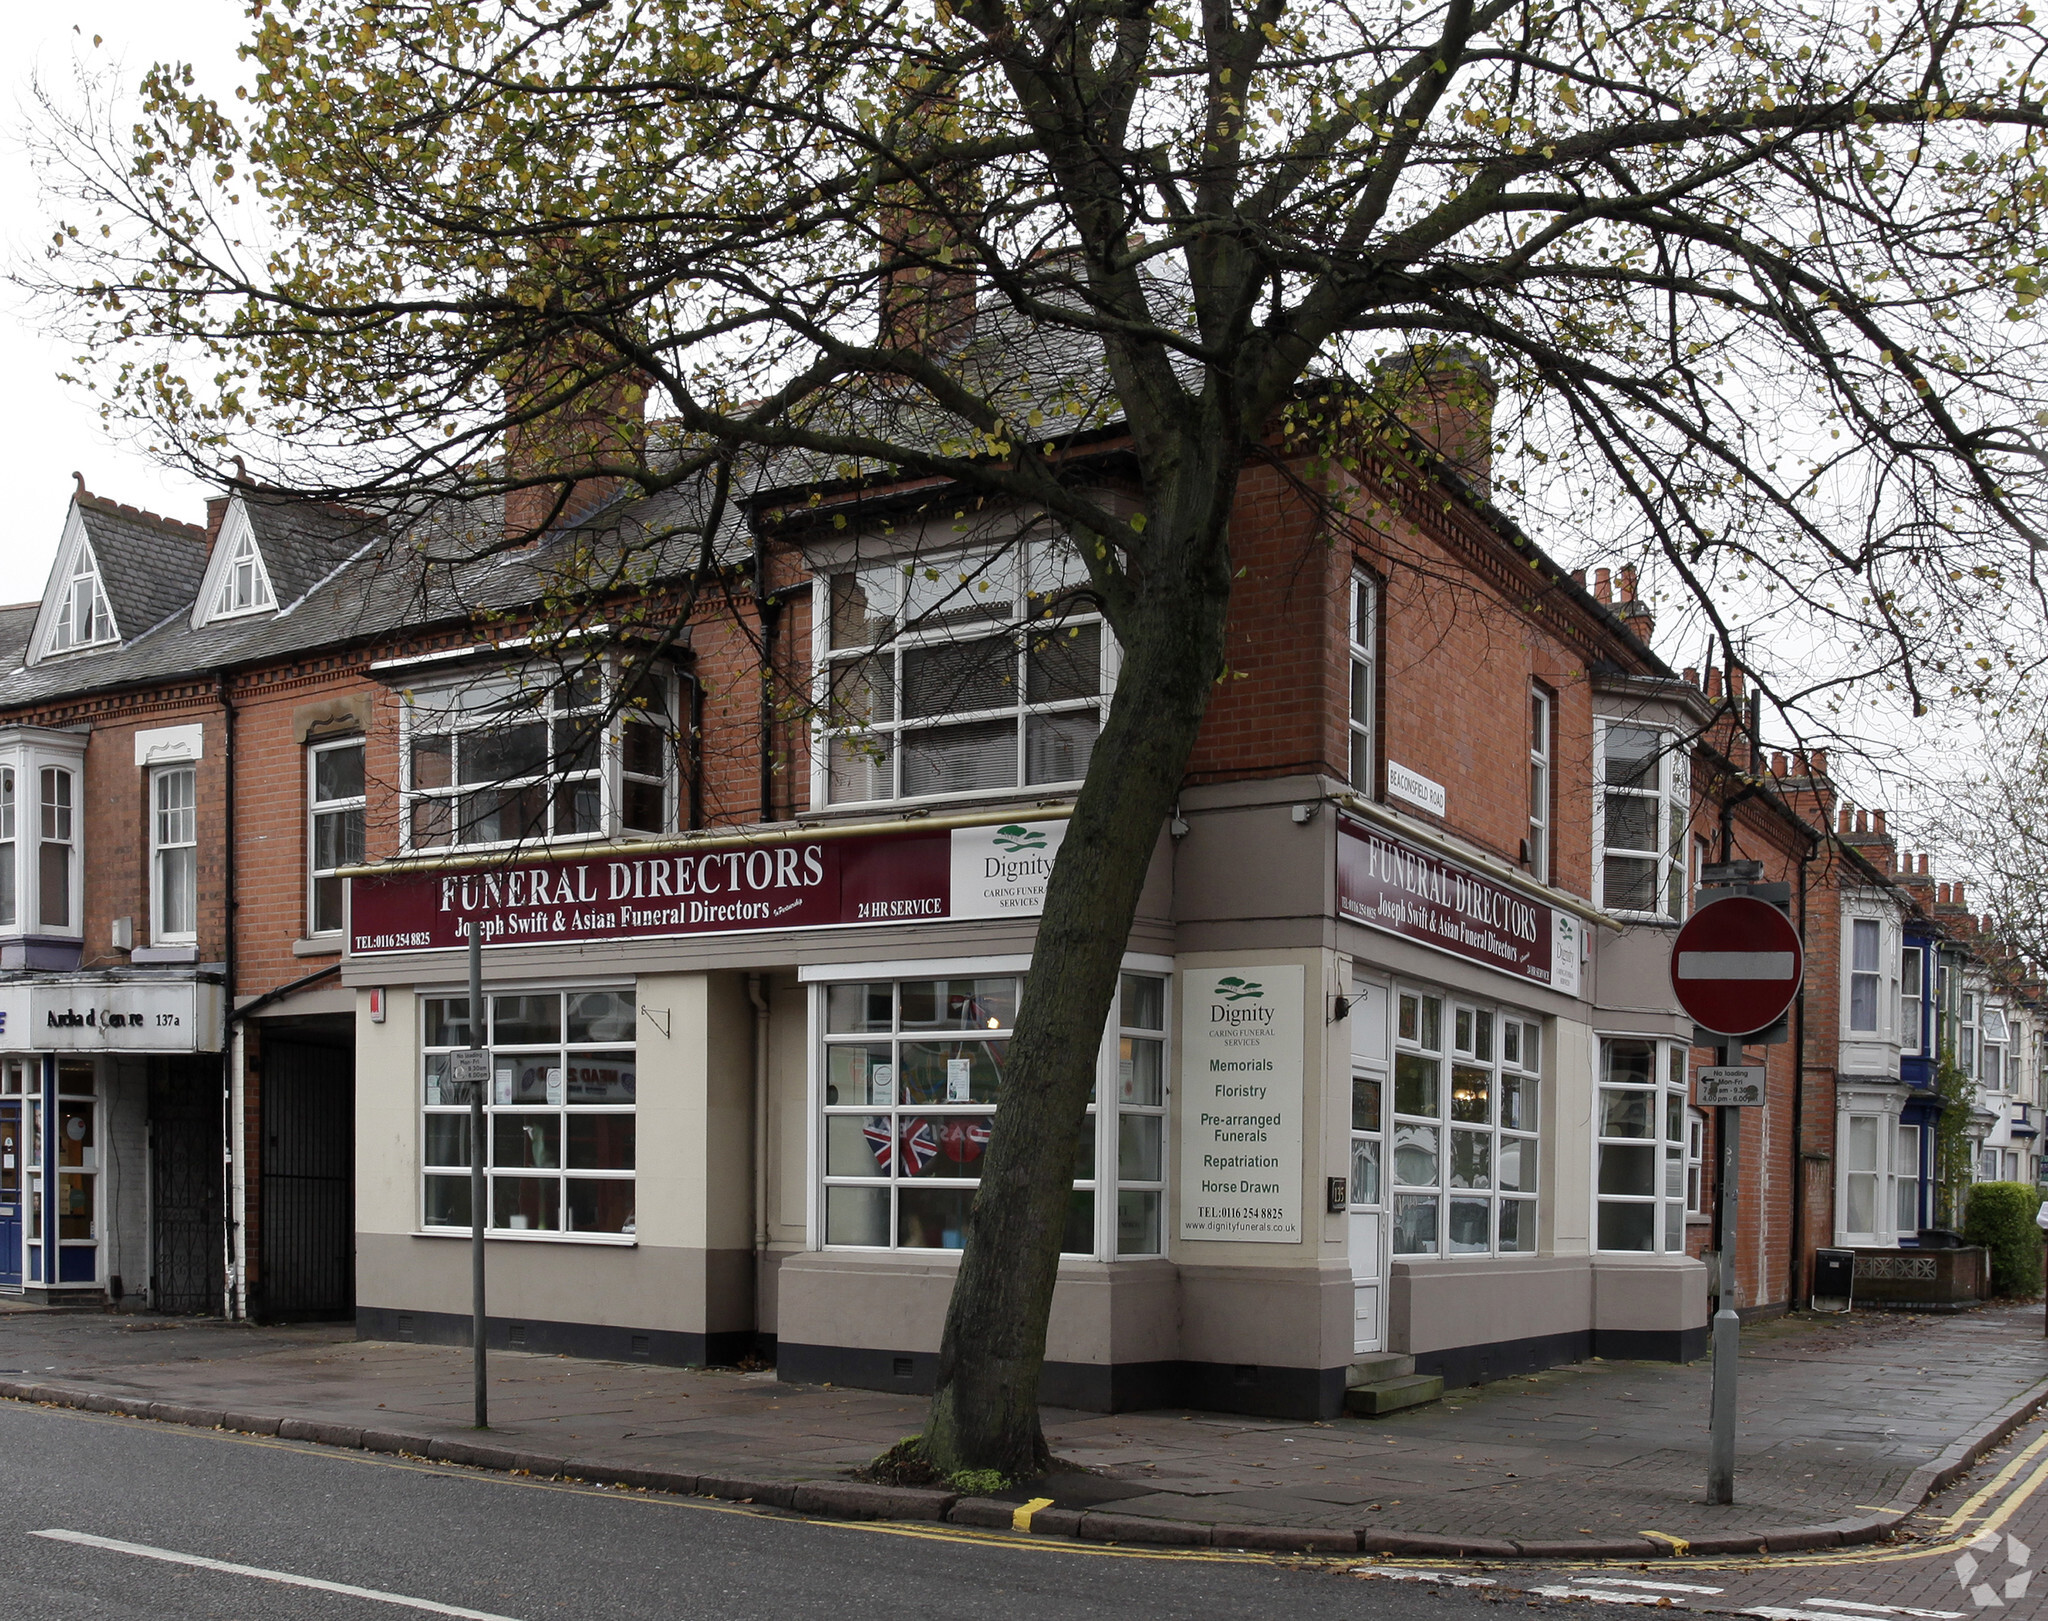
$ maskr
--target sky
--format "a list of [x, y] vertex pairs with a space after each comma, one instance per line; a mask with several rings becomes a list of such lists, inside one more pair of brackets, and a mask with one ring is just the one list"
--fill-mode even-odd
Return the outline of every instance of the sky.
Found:
[[[205, 486], [157, 465], [139, 447], [112, 439], [81, 389], [57, 381], [66, 353], [36, 326], [13, 287], [0, 286], [0, 431], [10, 464], [12, 532], [0, 547], [0, 602], [19, 602], [41, 596], [78, 470], [95, 494], [190, 521], [204, 521]], [[240, 72], [234, 49], [244, 32], [243, 9], [235, 0], [37, 0], [9, 9], [5, 102], [0, 107], [0, 253], [7, 269], [31, 261], [48, 235], [48, 206], [39, 195], [24, 139], [36, 80], [69, 97], [77, 63], [114, 70], [131, 87], [156, 60], [192, 61], [203, 85], [229, 90]]]

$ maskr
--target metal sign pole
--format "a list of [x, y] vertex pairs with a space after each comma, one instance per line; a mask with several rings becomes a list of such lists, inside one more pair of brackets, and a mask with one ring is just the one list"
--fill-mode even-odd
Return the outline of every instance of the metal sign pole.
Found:
[[481, 937], [476, 920], [470, 920], [468, 944], [469, 1048], [479, 1056], [473, 1060], [470, 1094], [474, 1404], [474, 1427], [480, 1430], [489, 1428], [486, 1353], [486, 1268], [485, 1251], [486, 1209], [484, 1088], [488, 1083], [489, 1061], [483, 1050], [486, 1012], [482, 998]]
[[[1737, 1241], [1740, 1195], [1739, 1167], [1742, 1111], [1739, 1107], [1718, 1110], [1723, 1183], [1720, 1190], [1721, 1248], [1719, 1259], [1719, 1307], [1712, 1322], [1712, 1352], [1710, 1444], [1707, 1502], [1714, 1505], [1734, 1503], [1735, 1435], [1740, 1320], [1736, 1309]], [[1728, 1065], [1730, 1049], [1723, 1047], [1719, 1053], [1721, 1064]]]

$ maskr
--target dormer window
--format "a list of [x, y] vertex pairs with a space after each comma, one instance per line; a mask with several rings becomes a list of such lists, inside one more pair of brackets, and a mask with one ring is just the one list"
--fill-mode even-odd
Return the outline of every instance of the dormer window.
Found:
[[209, 617], [218, 618], [268, 610], [275, 607], [274, 593], [253, 533], [245, 526], [233, 543], [224, 563]]
[[47, 645], [47, 652], [59, 653], [115, 641], [117, 634], [112, 613], [100, 576], [96, 557], [90, 542], [81, 538], [73, 554], [70, 573], [64, 584]]

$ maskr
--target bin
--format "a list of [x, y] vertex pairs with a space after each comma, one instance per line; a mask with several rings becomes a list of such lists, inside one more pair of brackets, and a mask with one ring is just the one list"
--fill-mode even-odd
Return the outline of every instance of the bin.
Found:
[[1816, 1250], [1810, 1304], [1814, 1311], [1845, 1312], [1851, 1310], [1856, 1253], [1848, 1249], [1821, 1248]]

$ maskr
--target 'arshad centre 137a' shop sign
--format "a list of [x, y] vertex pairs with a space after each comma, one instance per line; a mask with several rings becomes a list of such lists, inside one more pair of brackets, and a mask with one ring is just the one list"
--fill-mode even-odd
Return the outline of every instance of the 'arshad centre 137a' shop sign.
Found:
[[459, 947], [475, 919], [486, 945], [545, 944], [1038, 915], [1066, 826], [1059, 820], [828, 838], [779, 835], [702, 849], [528, 859], [447, 871], [413, 871], [350, 879], [349, 951], [358, 956]]
[[1402, 936], [1569, 995], [1578, 994], [1583, 925], [1578, 918], [1464, 866], [1417, 847], [1391, 833], [1344, 816], [1338, 823], [1337, 888], [1339, 914], [1356, 922]]

